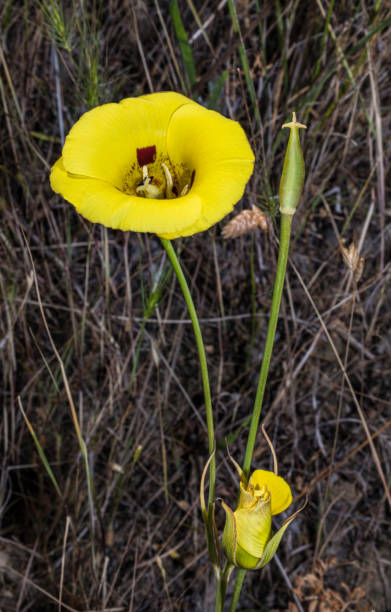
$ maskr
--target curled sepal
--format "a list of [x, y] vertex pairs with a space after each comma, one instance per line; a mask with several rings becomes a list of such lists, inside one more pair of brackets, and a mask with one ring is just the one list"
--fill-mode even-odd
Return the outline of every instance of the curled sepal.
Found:
[[293, 112], [292, 121], [283, 125], [282, 128], [286, 127], [290, 128], [290, 134], [287, 148], [285, 156], [279, 191], [280, 207], [281, 214], [293, 215], [300, 199], [303, 187], [305, 174], [305, 169], [303, 156], [300, 144], [299, 132], [299, 128], [306, 128], [306, 126], [297, 122], [295, 112]]
[[240, 479], [241, 482], [245, 482], [246, 480], [244, 473], [242, 469], [238, 463], [235, 460], [230, 453], [227, 441], [226, 439], [226, 447], [228, 456], [230, 460], [234, 466], [239, 475]]
[[305, 507], [307, 504], [307, 499], [303, 506], [298, 510], [290, 517], [285, 521], [278, 531], [274, 534], [265, 547], [262, 557], [256, 569], [260, 569], [270, 562], [277, 550], [281, 540], [287, 528], [290, 524]]
[[205, 480], [208, 469], [211, 462], [215, 454], [215, 448], [209, 458], [203, 470], [200, 483], [200, 501], [201, 509], [204, 521], [206, 524], [208, 521], [208, 512], [206, 508], [205, 497]]
[[200, 485], [200, 501], [202, 516], [204, 521], [206, 533], [208, 551], [214, 570], [217, 580], [220, 577], [221, 553], [215, 520], [215, 504], [213, 503], [210, 508], [206, 509], [205, 496], [205, 478], [211, 461], [215, 453], [214, 449], [206, 464], [202, 473]]

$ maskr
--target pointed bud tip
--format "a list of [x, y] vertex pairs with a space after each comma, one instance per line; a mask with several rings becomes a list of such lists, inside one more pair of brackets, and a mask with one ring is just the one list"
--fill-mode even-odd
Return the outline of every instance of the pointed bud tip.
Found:
[[282, 127], [283, 128], [302, 128], [307, 129], [307, 126], [296, 121], [296, 114], [293, 110], [292, 117], [292, 121], [288, 123], [283, 124]]

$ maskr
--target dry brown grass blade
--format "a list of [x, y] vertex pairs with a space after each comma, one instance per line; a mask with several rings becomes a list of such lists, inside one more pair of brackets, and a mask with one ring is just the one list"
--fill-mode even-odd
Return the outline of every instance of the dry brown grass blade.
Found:
[[71, 523], [71, 518], [67, 515], [66, 520], [63, 542], [62, 553], [61, 570], [59, 590], [59, 595], [58, 599], [59, 601], [58, 606], [59, 612], [61, 612], [62, 604], [62, 600], [64, 581], [65, 564], [66, 558], [66, 549], [69, 531]]
[[380, 238], [381, 244], [380, 255], [380, 272], [383, 272], [385, 261], [385, 170], [384, 165], [385, 161], [383, 145], [383, 133], [381, 109], [377, 79], [374, 73], [371, 45], [367, 43], [367, 49], [372, 96], [373, 112], [375, 117], [376, 151], [376, 170], [378, 179], [377, 184], [377, 189], [379, 206], [380, 220]]
[[[38, 591], [43, 594], [51, 601], [58, 605], [60, 603], [59, 599], [52, 595], [52, 594], [41, 587], [32, 580], [22, 574], [13, 568], [8, 566], [7, 570], [31, 586]], [[68, 605], [62, 602], [61, 604], [64, 609], [70, 612], [79, 612], [79, 611]], [[126, 608], [117, 608], [115, 612], [121, 612]], [[111, 611], [114, 612], [114, 610]]]
[[132, 13], [134, 29], [134, 33], [136, 40], [141, 59], [150, 92], [152, 93], [154, 90], [150, 73], [146, 59], [141, 39], [140, 38], [138, 27], [136, 11], [134, 7], [132, 7]]

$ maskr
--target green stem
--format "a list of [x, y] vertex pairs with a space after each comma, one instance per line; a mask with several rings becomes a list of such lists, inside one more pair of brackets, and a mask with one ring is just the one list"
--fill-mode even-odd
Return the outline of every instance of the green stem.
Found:
[[[166, 251], [177, 277], [185, 299], [193, 326], [198, 352], [202, 378], [206, 415], [206, 421], [208, 434], [209, 454], [211, 455], [215, 448], [215, 439], [210, 387], [205, 350], [200, 327], [196, 311], [187, 282], [174, 249], [170, 241], [162, 238], [160, 239]], [[214, 455], [210, 463], [209, 472], [208, 514], [209, 521], [211, 521], [213, 504], [215, 493], [215, 458]]]
[[235, 612], [239, 599], [242, 587], [246, 573], [246, 570], [242, 569], [239, 569], [236, 576], [236, 580], [235, 585], [234, 592], [230, 608], [230, 612]]
[[254, 406], [252, 416], [244, 460], [243, 467], [244, 474], [248, 479], [250, 471], [252, 457], [259, 423], [263, 400], [273, 347], [279, 312], [289, 250], [292, 215], [281, 213], [280, 241], [276, 275], [274, 285], [273, 296], [267, 334], [264, 352]]
[[232, 565], [227, 561], [221, 573], [217, 586], [216, 595], [215, 612], [223, 612], [225, 599], [226, 591], [227, 586], [230, 575], [233, 569], [233, 565]]
[[[274, 341], [280, 306], [289, 251], [292, 218], [292, 214], [287, 214], [281, 213], [280, 241], [276, 275], [274, 285], [272, 302], [267, 334], [257, 390], [250, 426], [243, 466], [243, 471], [246, 477], [249, 478], [252, 458], [261, 412], [264, 395], [270, 363]], [[229, 612], [235, 612], [239, 599], [242, 586], [246, 572], [246, 570], [239, 570], [236, 577], [235, 588], [233, 598]]]

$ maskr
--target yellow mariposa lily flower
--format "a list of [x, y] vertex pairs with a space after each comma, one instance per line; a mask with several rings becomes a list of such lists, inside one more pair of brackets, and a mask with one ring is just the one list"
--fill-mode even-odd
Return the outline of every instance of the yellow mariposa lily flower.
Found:
[[292, 496], [290, 488], [285, 480], [273, 472], [258, 469], [254, 471], [248, 484], [240, 467], [234, 463], [240, 475], [240, 496], [238, 506], [234, 512], [222, 501], [223, 507], [226, 513], [226, 521], [223, 536], [223, 547], [230, 564], [243, 569], [259, 569], [268, 563], [275, 554], [285, 530], [297, 514], [297, 512], [285, 521], [281, 528], [273, 536], [271, 532], [271, 517], [284, 511], [292, 503]]
[[79, 213], [91, 221], [100, 223], [108, 227], [143, 232], [152, 232], [168, 239], [190, 235], [207, 229], [231, 211], [234, 205], [242, 196], [247, 182], [253, 170], [254, 156], [244, 132], [239, 124], [203, 107], [180, 94], [173, 92], [163, 92], [123, 100], [119, 103], [104, 104], [85, 113], [72, 128], [66, 138], [61, 157], [53, 166], [50, 179], [52, 188], [75, 206]]

